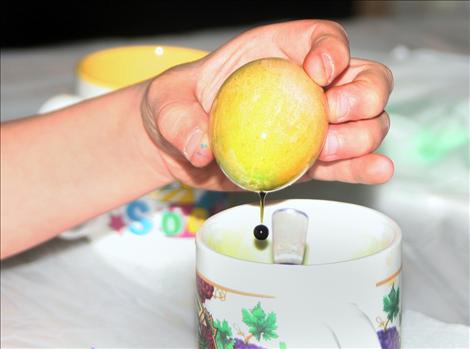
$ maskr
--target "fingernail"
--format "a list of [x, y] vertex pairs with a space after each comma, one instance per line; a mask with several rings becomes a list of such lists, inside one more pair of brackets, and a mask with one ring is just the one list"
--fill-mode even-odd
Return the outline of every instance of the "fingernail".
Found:
[[200, 128], [196, 128], [192, 133], [188, 139], [185, 146], [183, 153], [187, 160], [191, 161], [191, 158], [194, 154], [200, 147], [202, 142], [203, 136], [203, 132]]
[[206, 148], [207, 150], [209, 147], [209, 142], [207, 134], [204, 134], [199, 145], [195, 154], [200, 157], [201, 157], [205, 156], [206, 152]]
[[324, 53], [321, 55], [324, 69], [326, 76], [326, 80], [327, 84], [331, 83], [332, 79], [333, 79], [334, 69], [333, 61], [330, 55]]
[[323, 151], [325, 156], [329, 156], [334, 155], [337, 153], [339, 146], [339, 141], [337, 136], [335, 132], [330, 131], [327, 136], [327, 137]]
[[211, 153], [209, 147], [209, 142], [208, 135], [204, 134], [200, 143], [196, 150], [193, 154], [190, 161], [194, 166], [199, 167], [205, 166], [211, 159]]
[[312, 78], [318, 85], [322, 86], [326, 86], [328, 81], [327, 82], [328, 79], [323, 59], [321, 55], [316, 54], [311, 61], [309, 70]]

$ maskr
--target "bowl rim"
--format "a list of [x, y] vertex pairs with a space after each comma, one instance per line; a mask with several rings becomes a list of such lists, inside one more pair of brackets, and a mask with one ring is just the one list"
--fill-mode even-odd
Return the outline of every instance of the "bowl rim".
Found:
[[399, 225], [392, 218], [377, 210], [361, 205], [345, 202], [330, 200], [308, 199], [288, 199], [286, 200], [271, 200], [266, 202], [265, 206], [274, 205], [283, 202], [312, 202], [321, 203], [329, 205], [340, 205], [358, 208], [362, 210], [367, 211], [376, 215], [388, 223], [394, 235], [392, 240], [384, 247], [370, 254], [363, 256], [356, 257], [330, 262], [294, 265], [280, 264], [252, 261], [236, 257], [226, 255], [216, 251], [210, 247], [203, 238], [205, 227], [209, 226], [214, 221], [223, 214], [228, 214], [228, 212], [238, 210], [243, 207], [253, 206], [258, 203], [255, 202], [239, 205], [223, 210], [208, 218], [197, 232], [195, 241], [196, 247], [196, 258], [200, 252], [214, 256], [218, 258], [222, 261], [228, 261], [240, 263], [245, 263], [248, 265], [257, 265], [274, 266], [282, 268], [295, 268], [299, 269], [304, 268], [312, 268], [333, 265], [342, 265], [346, 263], [358, 262], [369, 258], [378, 257], [400, 246], [402, 242], [402, 231]]
[[75, 72], [77, 78], [91, 84], [100, 86], [104, 88], [115, 89], [124, 87], [122, 84], [112, 81], [107, 81], [101, 77], [99, 77], [90, 72], [90, 66], [95, 59], [105, 55], [109, 55], [111, 53], [118, 53], [126, 51], [137, 52], [147, 51], [152, 52], [156, 52], [160, 49], [162, 53], [156, 55], [164, 55], [166, 51], [175, 52], [182, 52], [192, 57], [187, 62], [197, 60], [211, 53], [205, 50], [189, 47], [173, 45], [147, 44], [135, 45], [124, 45], [107, 47], [90, 52], [82, 57], [76, 65]]

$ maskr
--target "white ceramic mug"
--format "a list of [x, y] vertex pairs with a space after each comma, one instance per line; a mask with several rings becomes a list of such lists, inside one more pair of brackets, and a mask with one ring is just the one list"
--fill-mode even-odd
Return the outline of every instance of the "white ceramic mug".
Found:
[[273, 212], [282, 208], [292, 208], [305, 212], [309, 218], [306, 255], [303, 265], [290, 265], [272, 264], [271, 235], [264, 244], [254, 241], [252, 230], [259, 222], [259, 207], [255, 205], [243, 205], [220, 212], [206, 221], [197, 235], [197, 311], [199, 322], [199, 347], [222, 348], [377, 348], [388, 349], [400, 347], [401, 300], [400, 292], [401, 254], [401, 231], [397, 224], [385, 215], [368, 208], [345, 203], [315, 200], [289, 200], [267, 205], [265, 215], [266, 225], [270, 226]]

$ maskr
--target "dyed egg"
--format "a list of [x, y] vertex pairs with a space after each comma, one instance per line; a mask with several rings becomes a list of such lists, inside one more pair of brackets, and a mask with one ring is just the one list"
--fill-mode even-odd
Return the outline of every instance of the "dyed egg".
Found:
[[252, 191], [273, 191], [291, 184], [304, 174], [317, 158], [323, 145], [328, 127], [326, 98], [322, 88], [313, 82], [301, 67], [284, 59], [274, 58], [255, 60], [243, 66], [230, 75], [220, 88], [212, 106], [210, 124], [210, 145], [217, 162], [227, 177], [241, 188]]

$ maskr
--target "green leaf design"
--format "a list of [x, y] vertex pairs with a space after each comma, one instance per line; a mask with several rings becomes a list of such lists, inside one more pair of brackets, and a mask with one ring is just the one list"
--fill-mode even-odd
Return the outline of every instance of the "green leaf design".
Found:
[[265, 340], [269, 340], [273, 339], [278, 338], [276, 331], [277, 327], [276, 318], [276, 314], [273, 312], [266, 314], [262, 308], [259, 302], [252, 310], [242, 309], [242, 319], [245, 324], [249, 327], [249, 332], [260, 342], [261, 337]]
[[392, 284], [392, 288], [389, 293], [388, 295], [383, 298], [383, 309], [387, 314], [387, 318], [391, 323], [399, 314], [399, 289], [398, 287], [395, 291], [394, 284]]
[[223, 320], [223, 322], [216, 320], [213, 325], [217, 330], [216, 339], [215, 337], [216, 344], [218, 349], [233, 349], [235, 342], [235, 341], [232, 337], [232, 330], [226, 320]]
[[287, 349], [287, 344], [286, 346], [285, 342], [280, 342], [279, 345], [279, 349]]

